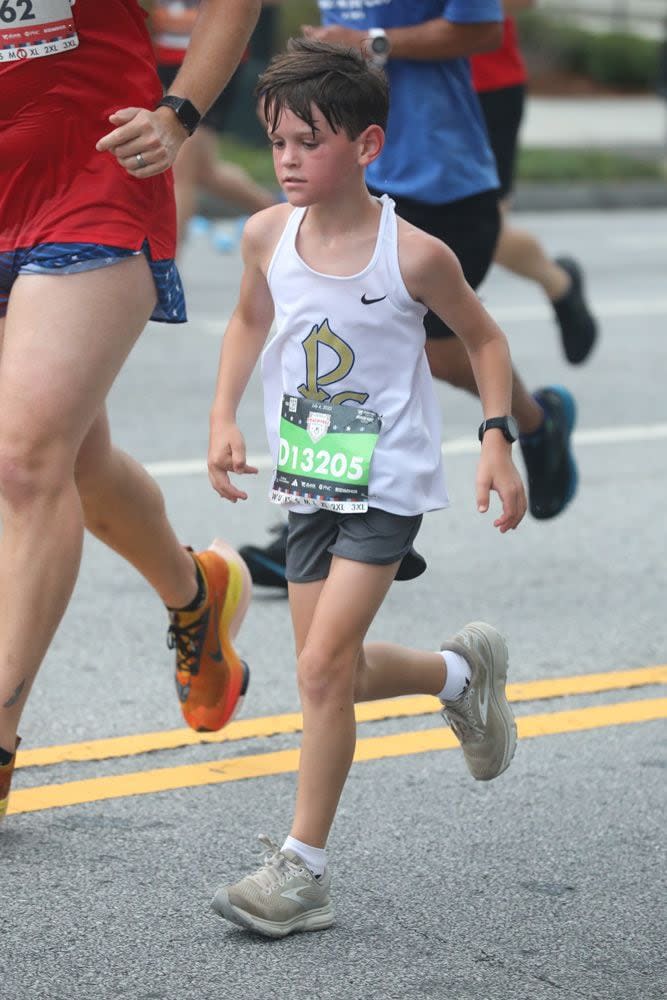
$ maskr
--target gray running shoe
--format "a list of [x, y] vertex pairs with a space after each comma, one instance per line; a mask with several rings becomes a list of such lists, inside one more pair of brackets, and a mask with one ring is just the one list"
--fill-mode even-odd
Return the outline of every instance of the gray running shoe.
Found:
[[491, 780], [507, 769], [515, 752], [516, 742], [516, 724], [505, 691], [508, 663], [507, 645], [502, 635], [491, 626], [483, 622], [474, 622], [467, 625], [450, 641], [443, 644], [441, 649], [456, 652], [467, 660], [471, 667], [472, 675], [469, 685], [458, 698], [443, 703], [442, 714], [461, 744], [468, 769], [476, 780]]
[[330, 927], [334, 921], [334, 912], [330, 896], [330, 876], [328, 870], [318, 879], [313, 875], [298, 855], [287, 849], [284, 853], [268, 837], [261, 835], [259, 839], [264, 848], [263, 863], [259, 870], [236, 883], [218, 890], [211, 904], [214, 911], [224, 918], [240, 926], [272, 938], [281, 938], [295, 932], [319, 930]]

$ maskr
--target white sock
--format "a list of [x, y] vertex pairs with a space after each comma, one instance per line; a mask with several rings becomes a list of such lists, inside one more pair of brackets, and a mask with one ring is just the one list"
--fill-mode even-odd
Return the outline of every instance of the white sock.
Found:
[[446, 678], [444, 686], [438, 697], [443, 702], [454, 700], [462, 694], [471, 680], [471, 668], [464, 656], [452, 651], [444, 650], [440, 652], [445, 662]]
[[326, 869], [327, 863], [327, 854], [326, 849], [318, 848], [308, 845], [288, 835], [282, 847], [283, 852], [287, 849], [299, 855], [311, 872], [317, 877], [321, 876]]

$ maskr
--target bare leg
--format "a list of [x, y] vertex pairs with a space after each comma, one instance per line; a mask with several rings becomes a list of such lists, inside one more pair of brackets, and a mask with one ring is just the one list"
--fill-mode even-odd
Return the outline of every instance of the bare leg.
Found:
[[197, 588], [194, 561], [179, 542], [167, 518], [163, 495], [158, 486], [138, 462], [112, 445], [106, 412], [104, 408], [96, 418], [77, 456], [75, 476], [82, 504], [86, 528], [134, 566], [157, 592], [165, 604], [171, 607], [184, 607], [194, 598]]
[[195, 133], [200, 151], [198, 180], [201, 186], [213, 195], [239, 207], [242, 212], [252, 214], [276, 203], [276, 198], [273, 193], [256, 182], [246, 170], [236, 164], [219, 159], [217, 137], [212, 130], [204, 128]]
[[236, 165], [219, 159], [216, 134], [210, 129], [200, 127], [182, 147], [174, 165], [174, 172], [178, 227], [178, 241], [180, 247], [187, 236], [188, 223], [196, 213], [198, 192], [200, 188], [238, 207], [242, 213], [250, 214], [275, 204], [276, 200], [272, 192], [255, 182], [244, 169]]
[[374, 698], [420, 691], [437, 694], [444, 684], [444, 664], [440, 654], [374, 644], [369, 647], [371, 666], [367, 667], [362, 645], [364, 637], [394, 578], [397, 565], [375, 566], [334, 558], [328, 580], [321, 582], [288, 586], [298, 653], [298, 676], [304, 723], [295, 814], [291, 832], [292, 836], [314, 847], [324, 847], [353, 757], [356, 740], [354, 701], [361, 695]]
[[[430, 368], [433, 375], [457, 388], [461, 388], [474, 395], [479, 395], [467, 353], [461, 341], [456, 337], [427, 339], [426, 352]], [[531, 434], [539, 428], [544, 418], [543, 410], [526, 388], [516, 371], [513, 369], [512, 413], [517, 421], [522, 434]]]
[[19, 276], [11, 292], [0, 359], [0, 514], [4, 531], [0, 539], [0, 746], [12, 750], [20, 715], [33, 680], [69, 601], [78, 571], [83, 535], [83, 513], [73, 474], [77, 453], [117, 373], [148, 318], [155, 300], [154, 282], [143, 255], [96, 271], [64, 276]]
[[509, 205], [505, 202], [501, 202], [502, 223], [495, 253], [495, 261], [505, 268], [516, 274], [540, 285], [549, 299], [554, 302], [564, 296], [572, 283], [567, 272], [554, 261], [548, 257], [539, 241], [530, 233], [514, 226], [508, 221]]
[[177, 217], [177, 246], [181, 247], [187, 235], [188, 226], [191, 219], [196, 212], [198, 176], [200, 170], [201, 150], [197, 143], [198, 130], [182, 145], [173, 167], [175, 196]]

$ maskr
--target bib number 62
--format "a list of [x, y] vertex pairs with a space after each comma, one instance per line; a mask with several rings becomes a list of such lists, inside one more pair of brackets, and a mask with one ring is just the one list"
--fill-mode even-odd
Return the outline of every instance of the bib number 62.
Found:
[[35, 20], [36, 16], [33, 12], [33, 4], [32, 0], [1, 0], [0, 5], [0, 21], [6, 24], [14, 23], [17, 20], [22, 21]]

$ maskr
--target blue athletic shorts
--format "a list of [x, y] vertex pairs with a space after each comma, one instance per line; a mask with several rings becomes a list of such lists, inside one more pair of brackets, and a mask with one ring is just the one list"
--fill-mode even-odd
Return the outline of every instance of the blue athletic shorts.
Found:
[[5, 316], [11, 287], [19, 274], [70, 274], [93, 270], [112, 265], [123, 259], [137, 255], [142, 252], [146, 255], [156, 285], [157, 301], [151, 320], [172, 323], [187, 322], [184, 293], [179, 273], [174, 260], [152, 261], [147, 243], [138, 251], [98, 244], [80, 243], [45, 243], [33, 247], [0, 252], [0, 317]]

